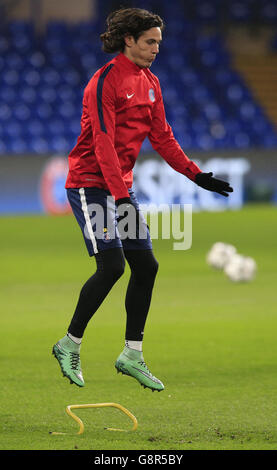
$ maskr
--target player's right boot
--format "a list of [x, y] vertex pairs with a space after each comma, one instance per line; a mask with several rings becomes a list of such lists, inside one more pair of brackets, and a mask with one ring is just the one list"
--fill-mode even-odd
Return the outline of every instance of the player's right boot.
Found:
[[63, 375], [69, 379], [71, 384], [73, 383], [82, 388], [85, 384], [83, 377], [81, 368], [80, 355], [80, 345], [75, 343], [67, 336], [66, 336], [60, 340], [53, 346], [52, 353], [58, 361], [62, 371]]
[[115, 365], [117, 371], [135, 378], [144, 388], [149, 388], [153, 391], [161, 391], [165, 389], [163, 383], [150, 372], [145, 363], [141, 352], [127, 347], [125, 347], [123, 351], [117, 359]]

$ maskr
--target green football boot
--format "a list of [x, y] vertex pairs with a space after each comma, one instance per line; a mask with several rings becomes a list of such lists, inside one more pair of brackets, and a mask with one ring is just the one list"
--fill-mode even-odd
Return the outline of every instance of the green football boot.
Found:
[[75, 343], [67, 336], [66, 336], [60, 340], [53, 346], [52, 353], [58, 361], [62, 371], [63, 375], [69, 379], [71, 384], [75, 384], [80, 387], [84, 387], [85, 383], [83, 377], [81, 368], [80, 355], [80, 345]]
[[150, 388], [154, 392], [155, 390], [160, 391], [164, 390], [164, 386], [161, 381], [151, 374], [144, 361], [143, 356], [141, 352], [127, 347], [126, 346], [121, 354], [120, 354], [115, 363], [115, 367], [117, 371], [135, 378], [144, 388]]

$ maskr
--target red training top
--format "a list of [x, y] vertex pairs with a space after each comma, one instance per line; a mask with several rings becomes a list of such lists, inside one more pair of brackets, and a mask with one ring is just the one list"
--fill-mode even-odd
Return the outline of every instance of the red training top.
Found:
[[119, 54], [95, 73], [85, 88], [83, 100], [83, 109], [81, 121], [81, 132], [76, 145], [69, 154], [69, 171], [65, 188], [96, 187], [103, 188], [110, 191], [115, 200], [129, 196], [128, 189], [132, 186], [133, 178], [132, 171], [144, 139], [148, 136], [153, 147], [172, 168], [194, 181], [195, 175], [201, 171], [196, 164], [187, 157], [174, 137], [172, 130], [166, 120], [162, 94], [158, 78], [147, 68], [141, 68], [126, 57], [123, 53]]

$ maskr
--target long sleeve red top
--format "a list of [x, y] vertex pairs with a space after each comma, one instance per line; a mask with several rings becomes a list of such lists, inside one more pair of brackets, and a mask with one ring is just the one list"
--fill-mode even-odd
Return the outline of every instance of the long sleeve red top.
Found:
[[194, 181], [195, 175], [201, 171], [196, 164], [187, 157], [174, 137], [171, 127], [166, 120], [162, 94], [158, 78], [147, 68], [141, 68], [127, 58], [124, 54], [120, 53], [94, 74], [85, 89], [83, 100], [83, 109], [81, 121], [81, 132], [76, 145], [69, 154], [69, 171], [65, 188], [96, 187], [107, 189], [114, 196], [115, 200], [129, 196], [128, 189], [133, 185], [133, 168], [144, 140], [148, 136], [153, 147], [172, 168]]

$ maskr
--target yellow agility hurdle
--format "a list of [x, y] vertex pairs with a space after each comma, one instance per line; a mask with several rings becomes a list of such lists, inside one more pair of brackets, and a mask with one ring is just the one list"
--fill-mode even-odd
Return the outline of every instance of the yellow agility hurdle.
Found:
[[[138, 423], [136, 418], [129, 410], [125, 408], [121, 405], [117, 403], [97, 403], [93, 404], [84, 404], [68, 405], [66, 408], [66, 413], [74, 419], [78, 423], [79, 427], [78, 436], [84, 432], [84, 425], [82, 421], [76, 414], [72, 412], [72, 409], [86, 409], [91, 408], [112, 407], [117, 408], [125, 414], [132, 420], [133, 424], [131, 431], [135, 431], [137, 429]], [[104, 428], [110, 431], [115, 431], [128, 432], [128, 430], [112, 428]], [[50, 432], [50, 434], [55, 435], [61, 435], [67, 433], [57, 432]]]

